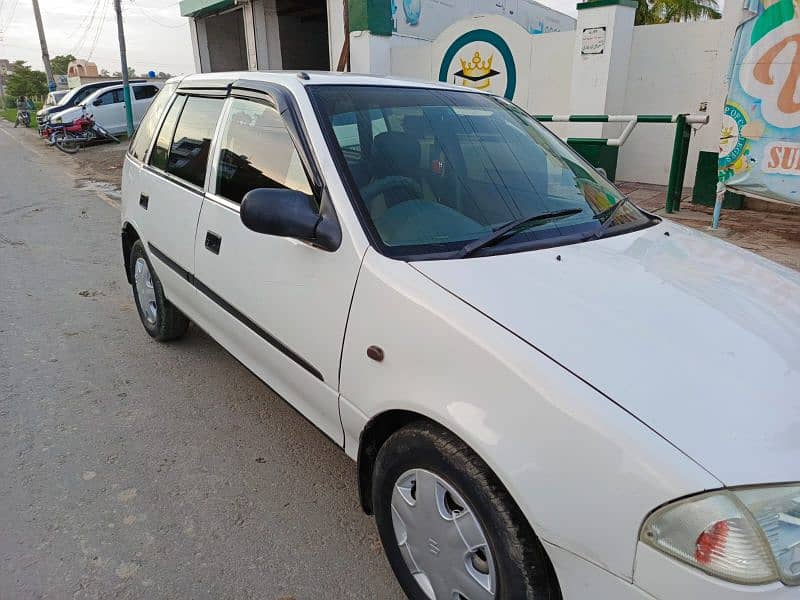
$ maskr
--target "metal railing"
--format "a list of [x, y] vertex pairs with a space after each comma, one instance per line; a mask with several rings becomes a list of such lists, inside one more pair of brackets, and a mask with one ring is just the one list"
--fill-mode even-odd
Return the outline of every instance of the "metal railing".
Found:
[[[585, 144], [591, 144], [619, 148], [625, 143], [638, 123], [647, 123], [676, 124], [665, 210], [669, 213], [679, 210], [688, 154], [689, 145], [693, 125], [703, 126], [709, 122], [709, 116], [705, 114], [689, 114], [682, 113], [671, 115], [533, 115], [539, 122], [610, 123], [627, 123], [618, 138], [567, 138], [566, 142], [575, 148]], [[614, 170], [616, 167], [616, 153], [614, 159]]]

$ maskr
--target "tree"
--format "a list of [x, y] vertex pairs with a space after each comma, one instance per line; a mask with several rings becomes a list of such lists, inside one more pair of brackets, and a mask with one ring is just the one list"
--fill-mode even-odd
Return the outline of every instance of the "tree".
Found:
[[58, 55], [52, 58], [50, 61], [53, 74], [65, 75], [68, 71], [68, 64], [77, 59], [71, 54], [66, 55]]
[[13, 97], [23, 96], [40, 96], [48, 93], [47, 75], [41, 71], [34, 70], [22, 61], [16, 61], [13, 65], [13, 72], [7, 77], [6, 84], [6, 94]]
[[673, 22], [708, 19], [720, 19], [721, 15], [718, 4], [716, 0], [656, 0], [656, 6], [661, 8], [662, 13], [666, 22]]
[[[135, 69], [132, 67], [128, 67], [128, 75], [129, 79], [132, 79], [136, 77]], [[115, 71], [112, 75], [113, 77], [122, 79], [122, 75], [121, 71]]]
[[160, 79], [169, 79], [173, 76], [171, 74], [167, 72], [159, 71], [157, 74], [157, 78]]
[[109, 71], [105, 68], [101, 70], [99, 74], [103, 77], [109, 77], [110, 75]]
[[635, 17], [635, 25], [643, 25], [696, 20], [722, 18], [717, 0], [638, 0], [638, 6]]

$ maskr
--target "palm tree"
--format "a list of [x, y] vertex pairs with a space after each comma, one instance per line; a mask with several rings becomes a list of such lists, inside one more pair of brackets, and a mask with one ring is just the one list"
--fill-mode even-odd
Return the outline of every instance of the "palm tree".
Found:
[[717, 0], [638, 0], [638, 6], [635, 18], [635, 24], [640, 25], [722, 18]]

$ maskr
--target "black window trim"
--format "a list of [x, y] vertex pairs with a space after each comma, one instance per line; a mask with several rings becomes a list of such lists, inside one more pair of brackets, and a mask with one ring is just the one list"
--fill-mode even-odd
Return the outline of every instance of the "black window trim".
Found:
[[[384, 244], [366, 210], [365, 203], [361, 200], [359, 192], [334, 133], [333, 128], [322, 111], [315, 90], [333, 87], [356, 87], [394, 89], [409, 89], [487, 95], [500, 105], [511, 102], [494, 95], [469, 89], [440, 88], [423, 85], [380, 85], [359, 83], [353, 84], [314, 84], [305, 86], [316, 118], [322, 131], [327, 147], [354, 211], [370, 243], [379, 253], [388, 258], [406, 262], [436, 260], [455, 258], [463, 243], [457, 248], [442, 249], [433, 244], [416, 246], [420, 251], [410, 252], [404, 247], [394, 247]], [[480, 250], [475, 256], [501, 255], [569, 245], [586, 241], [586, 233], [580, 233], [553, 237], [540, 240], [526, 240], [516, 243], [507, 243]], [[630, 226], [620, 226], [608, 232], [605, 237], [611, 237], [650, 227], [662, 221], [658, 216], [645, 211], [634, 204], [629, 204], [651, 219], [647, 223]], [[541, 126], [582, 162], [586, 161], [546, 127]], [[517, 105], [513, 106], [538, 123], [527, 111]], [[441, 245], [454, 246], [458, 243], [452, 242]]]

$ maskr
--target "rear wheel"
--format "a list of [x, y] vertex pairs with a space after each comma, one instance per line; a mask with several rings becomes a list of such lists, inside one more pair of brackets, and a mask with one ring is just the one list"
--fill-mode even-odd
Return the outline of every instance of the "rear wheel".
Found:
[[561, 596], [555, 574], [543, 547], [514, 502], [487, 465], [453, 434], [427, 421], [421, 421], [403, 428], [391, 436], [381, 448], [376, 459], [373, 478], [373, 505], [380, 536], [389, 561], [405, 593], [413, 600], [559, 600]]
[[183, 336], [187, 331], [189, 324], [188, 318], [165, 298], [161, 283], [152, 268], [141, 241], [137, 240], [132, 246], [130, 258], [131, 280], [133, 284], [134, 297], [141, 321], [148, 334], [157, 340], [163, 342], [175, 340]]

